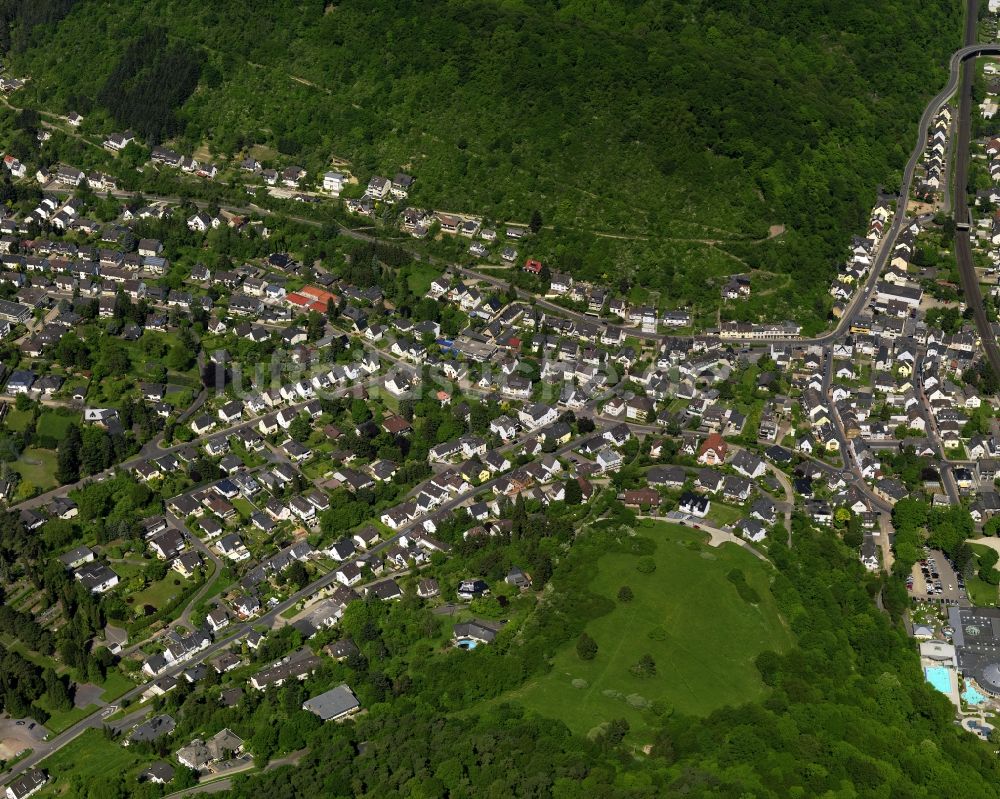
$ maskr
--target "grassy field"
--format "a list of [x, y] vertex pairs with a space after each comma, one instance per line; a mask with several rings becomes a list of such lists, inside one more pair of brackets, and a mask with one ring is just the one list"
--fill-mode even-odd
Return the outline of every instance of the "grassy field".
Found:
[[441, 270], [430, 264], [418, 262], [411, 265], [407, 277], [407, 283], [410, 290], [418, 296], [422, 296], [426, 294], [430, 287], [431, 282], [441, 274]]
[[110, 701], [117, 698], [135, 686], [135, 683], [119, 671], [115, 670], [108, 671], [107, 679], [100, 685], [103, 689], [103, 694], [102, 699], [105, 701]]
[[38, 796], [64, 796], [69, 789], [68, 780], [71, 776], [79, 778], [84, 785], [94, 780], [110, 775], [125, 773], [151, 759], [143, 757], [136, 752], [106, 739], [100, 731], [92, 729], [85, 732], [73, 741], [44, 760], [41, 766], [52, 778], [52, 782], [43, 789]]
[[[977, 573], [966, 580], [967, 593], [976, 606], [996, 606], [998, 601], [998, 586], [991, 585], [978, 576], [978, 564]], [[986, 552], [989, 548], [985, 546], [969, 543], [977, 558]]]
[[[609, 719], [627, 718], [637, 741], [641, 741], [648, 721], [643, 706], [660, 700], [681, 712], [702, 715], [726, 704], [736, 704], [758, 698], [764, 689], [752, 661], [762, 650], [784, 650], [791, 640], [768, 589], [770, 568], [737, 546], [728, 544], [716, 549], [706, 546], [697, 532], [659, 522], [644, 532], [657, 542], [654, 573], [646, 574], [637, 571], [638, 557], [628, 554], [608, 554], [599, 561], [598, 574], [590, 590], [615, 600], [616, 610], [589, 623], [585, 631], [598, 643], [599, 651], [593, 661], [580, 660], [573, 644], [556, 654], [550, 673], [503, 697], [503, 701], [514, 700], [541, 714], [563, 720], [574, 732], [585, 734]], [[762, 599], [756, 606], [742, 599], [726, 574], [739, 568]], [[651, 655], [656, 665], [655, 677], [634, 676], [629, 669], [645, 654]], [[633, 601], [621, 604], [616, 598], [620, 586], [628, 585], [634, 593]]]
[[315, 458], [303, 466], [301, 470], [305, 475], [311, 479], [317, 479], [326, 475], [326, 473], [332, 471], [335, 465], [332, 459], [324, 457]]
[[689, 401], [684, 399], [676, 398], [672, 400], [667, 409], [669, 413], [675, 414], [679, 413], [685, 409], [689, 405]]
[[51, 437], [57, 440], [64, 438], [68, 430], [77, 417], [58, 414], [53, 412], [44, 412], [39, 418], [37, 426], [38, 435]]
[[746, 512], [742, 508], [715, 501], [712, 501], [709, 511], [707, 515], [707, 520], [721, 527], [733, 524], [747, 516]]
[[32, 411], [21, 411], [11, 406], [6, 415], [4, 420], [8, 429], [14, 432], [23, 432], [27, 427], [32, 417]]
[[[151, 584], [141, 591], [134, 593], [134, 607], [139, 608], [146, 604], [151, 605], [159, 610], [175, 599], [190, 587], [191, 581], [179, 576], [175, 571], [170, 571], [165, 578]], [[174, 580], [179, 580], [179, 585], [174, 585]]]
[[232, 504], [238, 509], [236, 510], [247, 519], [249, 519], [255, 511], [255, 506], [243, 497], [235, 497]]
[[12, 467], [21, 475], [23, 481], [22, 487], [27, 483], [44, 491], [55, 487], [57, 483], [55, 478], [56, 462], [56, 455], [55, 451], [37, 448], [26, 448]]
[[54, 711], [46, 707], [50, 714], [50, 718], [44, 725], [52, 734], [59, 734], [74, 724], [90, 714], [96, 709], [96, 705], [91, 704], [80, 708], [75, 707], [67, 711]]
[[998, 598], [998, 587], [990, 584], [986, 582], [976, 575], [966, 581], [967, 593], [975, 606], [996, 606]]

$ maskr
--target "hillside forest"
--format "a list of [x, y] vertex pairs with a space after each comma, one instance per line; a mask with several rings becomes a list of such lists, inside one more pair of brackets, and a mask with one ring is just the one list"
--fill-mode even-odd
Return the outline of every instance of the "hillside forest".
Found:
[[796, 317], [812, 330], [824, 324], [831, 300], [823, 289], [852, 232], [859, 232], [880, 186], [894, 187], [913, 141], [919, 110], [944, 80], [947, 56], [959, 43], [961, 5], [955, 0], [716, 2], [624, 3], [466, 1], [438, 4], [430, 14], [424, 4], [283, 0], [201, 3], [190, 0], [123, 0], [113, 5], [80, 0], [8, 1], [0, 4], [0, 45], [7, 46], [10, 73], [30, 75], [24, 99], [50, 111], [84, 113], [95, 130], [136, 129], [151, 143], [167, 139], [185, 153], [204, 147], [215, 159], [251, 154], [276, 165], [300, 164], [316, 176], [342, 158], [359, 180], [404, 169], [418, 177], [410, 201], [418, 205], [525, 223], [536, 208], [548, 226], [537, 248], [552, 266], [585, 278], [653, 291], [664, 304], [715, 310], [726, 274], [751, 273], [762, 289], [748, 302], [724, 310], [733, 319]]

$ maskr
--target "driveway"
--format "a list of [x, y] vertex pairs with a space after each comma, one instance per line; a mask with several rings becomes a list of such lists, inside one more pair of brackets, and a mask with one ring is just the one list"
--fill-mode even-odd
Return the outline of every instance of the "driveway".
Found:
[[709, 534], [708, 544], [712, 547], [718, 547], [725, 543], [732, 543], [745, 549], [759, 559], [767, 561], [767, 557], [744, 539], [726, 530], [710, 526], [702, 519], [685, 514], [675, 510], [668, 516], [644, 516], [638, 517], [658, 520], [691, 528]]

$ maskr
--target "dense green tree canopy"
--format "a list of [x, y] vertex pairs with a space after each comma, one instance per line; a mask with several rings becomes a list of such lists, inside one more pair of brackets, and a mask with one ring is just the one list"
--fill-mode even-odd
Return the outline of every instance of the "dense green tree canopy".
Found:
[[[661, 289], [677, 302], [717, 303], [718, 293], [705, 287], [729, 273], [759, 268], [780, 277], [757, 276], [796, 299], [802, 319], [826, 316], [828, 276], [852, 232], [860, 229], [880, 184], [892, 187], [913, 143], [915, 123], [923, 104], [943, 82], [946, 57], [960, 42], [960, 13], [956, 0], [816, 0], [594, 3], [533, 1], [514, 5], [482, 0], [438, 5], [430, 15], [424, 4], [343, 2], [158, 0], [109, 4], [80, 0], [59, 24], [36, 25], [28, 51], [16, 52], [13, 67], [33, 76], [22, 96], [52, 111], [90, 111], [94, 130], [130, 124], [153, 139], [174, 135], [183, 152], [206, 144], [216, 155], [241, 155], [258, 143], [278, 167], [297, 162], [316, 175], [330, 167], [330, 153], [347, 159], [361, 180], [406, 168], [417, 176], [411, 199], [419, 205], [474, 212], [554, 230], [537, 248], [555, 266], [588, 277]], [[786, 310], [756, 297], [729, 310], [734, 316]], [[24, 25], [60, 18], [71, 4], [49, 2], [58, 13], [30, 13]], [[786, 235], [766, 242], [769, 225], [786, 225]]]

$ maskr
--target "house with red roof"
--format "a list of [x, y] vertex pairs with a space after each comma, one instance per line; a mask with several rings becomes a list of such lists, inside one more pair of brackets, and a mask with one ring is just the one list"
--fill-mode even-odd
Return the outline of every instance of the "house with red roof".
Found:
[[297, 291], [287, 295], [286, 300], [289, 304], [299, 308], [325, 313], [330, 303], [335, 305], [339, 302], [339, 298], [330, 292], [315, 286], [308, 285]]
[[398, 435], [412, 430], [411, 424], [404, 418], [398, 415], [389, 413], [385, 416], [382, 422], [383, 429], [392, 435]]
[[697, 459], [700, 464], [709, 465], [719, 465], [724, 464], [728, 450], [728, 445], [719, 433], [711, 433], [700, 446]]
[[535, 259], [528, 258], [525, 262], [523, 269], [523, 271], [531, 273], [536, 275], [541, 273], [543, 266], [541, 262]]

